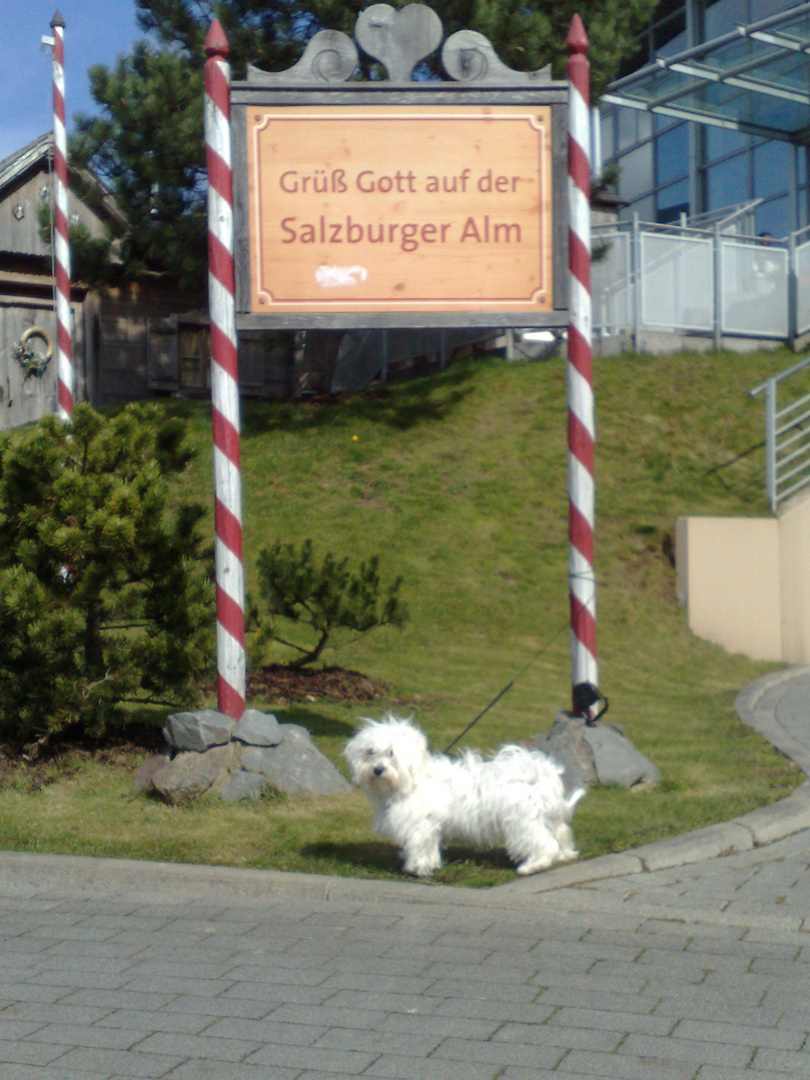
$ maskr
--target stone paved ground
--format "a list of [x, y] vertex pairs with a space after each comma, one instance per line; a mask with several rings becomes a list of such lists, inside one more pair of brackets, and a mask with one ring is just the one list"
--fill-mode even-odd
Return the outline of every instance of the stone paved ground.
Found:
[[572, 1078], [640, 1080], [772, 1080], [810, 1076], [810, 831], [763, 848], [678, 868], [614, 878], [541, 893], [492, 891], [432, 902], [424, 887], [399, 886], [396, 897], [377, 898], [370, 883], [354, 882], [336, 899], [289, 895], [229, 897], [227, 887], [179, 891], [170, 883], [126, 896], [114, 872], [108, 886], [60, 888], [58, 859], [50, 883], [19, 860], [14, 876], [0, 869], [0, 1077], [4, 1080], [106, 1080], [110, 1078], [169, 1077], [175, 1080], [334, 1080], [359, 1076], [411, 1080], [533, 1080]]
[[[337, 1080], [358, 1076], [399, 1080], [805, 1080], [810, 1076], [810, 789], [806, 783], [791, 799], [726, 824], [620, 855], [563, 868], [489, 891], [345, 880], [213, 868], [169, 866], [0, 852], [0, 1080], [135, 1080]], [[764, 677], [739, 695], [739, 715], [810, 772], [810, 667]]]

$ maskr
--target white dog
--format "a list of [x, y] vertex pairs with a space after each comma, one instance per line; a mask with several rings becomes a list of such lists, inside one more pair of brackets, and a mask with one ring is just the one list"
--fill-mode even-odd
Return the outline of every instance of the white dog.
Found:
[[578, 789], [566, 798], [561, 778], [562, 768], [541, 753], [513, 745], [503, 746], [491, 760], [483, 760], [477, 753], [465, 752], [458, 760], [430, 753], [425, 735], [410, 722], [390, 715], [381, 721], [369, 720], [348, 742], [344, 751], [354, 780], [361, 786], [375, 809], [375, 830], [400, 846], [406, 872], [425, 877], [441, 866], [440, 846], [447, 841], [467, 842], [485, 850], [503, 842], [520, 875], [531, 874], [577, 855], [569, 822], [584, 789]]

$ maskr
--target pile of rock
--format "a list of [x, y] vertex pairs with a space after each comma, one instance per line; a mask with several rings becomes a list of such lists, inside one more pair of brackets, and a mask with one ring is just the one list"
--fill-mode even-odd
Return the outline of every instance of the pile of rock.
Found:
[[257, 799], [268, 787], [295, 794], [332, 795], [351, 792], [351, 786], [326, 757], [315, 747], [307, 730], [299, 725], [279, 723], [275, 716], [248, 708], [238, 722], [214, 710], [201, 710], [172, 714], [163, 730], [168, 745], [163, 752], [151, 758], [138, 769], [133, 779], [133, 792], [156, 790], [167, 803], [179, 803], [194, 795], [210, 793], [231, 802], [243, 799]]
[[602, 722], [589, 726], [581, 717], [562, 712], [557, 715], [550, 731], [532, 740], [532, 746], [559, 762], [564, 767], [563, 782], [567, 791], [593, 784], [615, 784], [637, 791], [649, 790], [657, 785], [661, 777], [660, 770], [636, 749], [618, 725]]

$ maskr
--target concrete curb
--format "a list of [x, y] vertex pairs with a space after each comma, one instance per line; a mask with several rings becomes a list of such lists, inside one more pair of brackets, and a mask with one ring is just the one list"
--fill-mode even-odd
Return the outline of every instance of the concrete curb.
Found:
[[[746, 852], [810, 828], [810, 781], [806, 781], [788, 798], [726, 822], [624, 852], [555, 868], [527, 879], [486, 890], [471, 890], [451, 886], [209, 866], [0, 851], [0, 895], [31, 894], [86, 895], [101, 891], [131, 900], [154, 898], [158, 889], [167, 894], [166, 902], [186, 903], [193, 900], [224, 904], [260, 904], [293, 897], [326, 902], [401, 903], [449, 904], [461, 907], [530, 908], [537, 894], [605, 879], [680, 867], [728, 854]], [[742, 721], [756, 730], [809, 773], [810, 763], [801, 740], [795, 740], [771, 711], [759, 707], [766, 693], [784, 684], [810, 675], [810, 667], [797, 667], [767, 675], [743, 689], [734, 703]]]

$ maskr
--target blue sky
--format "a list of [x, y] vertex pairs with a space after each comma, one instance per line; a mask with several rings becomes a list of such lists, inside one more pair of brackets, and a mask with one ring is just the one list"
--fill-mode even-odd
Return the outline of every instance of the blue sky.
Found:
[[89, 93], [87, 69], [97, 63], [112, 65], [119, 54], [129, 51], [131, 43], [140, 36], [136, 25], [134, 0], [5, 0], [1, 5], [3, 30], [0, 42], [0, 161], [52, 128], [52, 71], [50, 51], [41, 46], [41, 37], [51, 35], [50, 24], [58, 8], [65, 22], [65, 91], [69, 130], [72, 113], [96, 111]]

